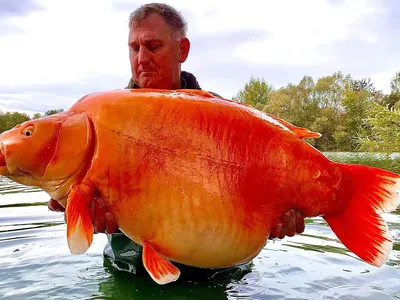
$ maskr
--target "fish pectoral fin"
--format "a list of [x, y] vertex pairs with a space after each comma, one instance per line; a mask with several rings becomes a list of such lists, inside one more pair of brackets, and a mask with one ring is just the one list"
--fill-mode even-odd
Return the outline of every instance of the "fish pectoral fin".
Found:
[[180, 270], [177, 268], [168, 260], [156, 251], [148, 242], [143, 242], [143, 252], [142, 256], [144, 265], [146, 269], [152, 278], [155, 282], [161, 285], [169, 283], [175, 281], [179, 278], [180, 274]]
[[68, 197], [66, 209], [67, 235], [68, 245], [72, 254], [82, 254], [88, 250], [93, 240], [94, 228], [90, 216], [89, 205], [93, 199], [95, 188], [89, 179], [85, 179], [80, 183], [74, 185], [71, 190]]

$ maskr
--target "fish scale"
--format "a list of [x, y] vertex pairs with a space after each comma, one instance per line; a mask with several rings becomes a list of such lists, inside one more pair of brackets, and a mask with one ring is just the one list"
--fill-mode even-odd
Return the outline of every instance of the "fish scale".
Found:
[[143, 263], [150, 276], [159, 284], [165, 284], [178, 280], [180, 273], [174, 262], [197, 267], [216, 268], [230, 267], [250, 260], [257, 256], [265, 245], [273, 227], [284, 213], [291, 209], [299, 210], [307, 217], [323, 217], [342, 243], [365, 262], [378, 267], [384, 264], [392, 248], [392, 238], [380, 213], [394, 210], [399, 204], [398, 192], [400, 181], [400, 175], [385, 170], [366, 166], [336, 163], [330, 160], [306, 142], [304, 138], [318, 138], [320, 134], [296, 126], [276, 117], [237, 102], [217, 97], [204, 91], [186, 90], [177, 91], [141, 89], [137, 90], [117, 90], [94, 93], [81, 98], [67, 111], [50, 116], [28, 121], [0, 135], [0, 174], [20, 183], [42, 187], [51, 197], [66, 207], [68, 247], [73, 254], [84, 254], [92, 243], [93, 227], [88, 208], [96, 193], [103, 198], [119, 227], [129, 238], [143, 246]]

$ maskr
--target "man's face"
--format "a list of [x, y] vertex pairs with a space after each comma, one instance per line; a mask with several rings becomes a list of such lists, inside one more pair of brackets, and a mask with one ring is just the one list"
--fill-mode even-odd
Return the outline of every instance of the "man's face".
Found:
[[160, 15], [154, 13], [150, 15], [137, 26], [130, 29], [129, 34], [129, 53], [133, 80], [142, 88], [176, 89], [180, 87], [180, 64], [186, 60], [190, 46], [188, 39], [184, 38], [179, 41], [175, 41], [168, 26]]

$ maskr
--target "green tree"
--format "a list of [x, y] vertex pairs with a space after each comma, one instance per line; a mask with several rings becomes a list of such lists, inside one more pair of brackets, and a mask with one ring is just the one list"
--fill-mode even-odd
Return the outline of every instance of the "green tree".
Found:
[[341, 72], [337, 72], [329, 76], [321, 77], [317, 82], [315, 86], [315, 96], [317, 99], [318, 104], [321, 108], [325, 108], [329, 107], [339, 111], [342, 109], [342, 101], [344, 97], [345, 93], [352, 81], [350, 75], [344, 76]]
[[360, 147], [360, 151], [369, 151], [384, 152], [388, 153], [393, 152], [399, 152], [400, 146], [400, 140], [399, 136], [400, 130], [400, 112], [379, 104], [373, 101], [368, 104], [368, 108], [365, 119], [363, 120], [363, 124], [366, 124], [365, 128], [369, 128], [369, 130], [365, 130], [357, 137]]
[[254, 78], [252, 75], [249, 82], [245, 84], [244, 88], [237, 93], [232, 99], [245, 104], [250, 105], [257, 108], [263, 107], [264, 105], [268, 103], [270, 94], [273, 90], [273, 86], [267, 83], [264, 78], [258, 79], [260, 78]]
[[294, 105], [291, 96], [289, 92], [289, 85], [288, 87], [273, 91], [269, 96], [269, 102], [261, 108], [262, 111], [274, 115], [287, 121], [293, 123], [294, 121], [293, 117], [291, 113], [292, 113], [294, 109]]
[[386, 105], [387, 105], [390, 110], [392, 107], [398, 111], [400, 108], [400, 72], [397, 72], [393, 78], [392, 79], [390, 84], [391, 88], [391, 92], [389, 95], [385, 96], [385, 101], [381, 104]]
[[322, 134], [320, 138], [316, 140], [314, 146], [322, 151], [333, 151], [342, 148], [342, 149], [347, 147], [347, 143], [345, 142], [343, 120], [345, 113], [342, 102], [345, 97], [346, 92], [351, 82], [350, 74], [345, 76], [340, 72], [336, 72], [332, 75], [319, 78], [314, 88], [314, 92], [315, 102], [319, 109], [314, 113], [313, 122], [309, 128]]
[[59, 113], [64, 111], [64, 109], [52, 109], [47, 111], [46, 111], [44, 115], [46, 116]]
[[344, 98], [343, 103], [346, 113], [344, 116], [344, 124], [346, 129], [344, 137], [346, 141], [347, 145], [346, 150], [350, 151], [354, 151], [358, 147], [358, 143], [356, 137], [362, 130], [362, 121], [366, 115], [367, 102], [370, 96], [369, 92], [365, 90], [351, 90], [347, 91], [345, 99]]
[[382, 93], [375, 88], [370, 79], [363, 79], [359, 80], [352, 80], [346, 91], [345, 96], [342, 102], [345, 110], [344, 121], [345, 134], [341, 136], [346, 142], [347, 146], [346, 150], [355, 151], [359, 149], [359, 140], [357, 137], [363, 132], [368, 132], [372, 128], [363, 122], [370, 108], [370, 103], [373, 101], [377, 102], [382, 101]]
[[391, 94], [399, 94], [400, 92], [400, 71], [395, 74], [395, 75], [392, 79], [390, 84], [391, 86]]
[[368, 79], [364, 78], [363, 79], [357, 80], [352, 80], [351, 83], [351, 89], [354, 91], [366, 91], [371, 95], [375, 95], [377, 92], [376, 88], [374, 86], [371, 82], [371, 80], [369, 77]]
[[383, 95], [382, 98], [376, 101], [379, 104], [383, 106], [387, 106], [390, 110], [392, 108], [399, 109], [400, 102], [400, 93], [392, 93], [388, 95]]
[[[366, 149], [366, 143], [364, 139], [362, 148], [360, 136], [368, 137], [369, 140], [378, 141], [381, 133], [377, 128], [379, 121], [372, 115], [378, 112], [376, 105], [387, 110], [385, 114], [400, 112], [400, 71], [391, 80], [391, 93], [387, 95], [376, 89], [370, 78], [354, 79], [349, 75], [344, 75], [339, 71], [331, 75], [322, 77], [316, 82], [309, 76], [304, 76], [298, 84], [289, 83], [284, 87], [274, 90], [263, 80], [252, 78], [236, 96], [237, 101], [252, 105], [258, 109], [283, 119], [299, 127], [304, 127], [322, 134], [321, 138], [308, 140], [312, 144], [321, 151], [357, 151], [361, 149]], [[392, 135], [387, 138], [382, 138], [388, 144], [396, 136]], [[384, 112], [380, 112], [379, 116], [385, 116]], [[259, 96], [263, 90], [265, 96]]]
[[7, 130], [11, 129], [17, 125], [17, 124], [30, 120], [30, 118], [27, 114], [23, 113], [15, 112], [9, 112], [3, 113], [5, 112], [0, 112], [0, 132], [3, 132]]

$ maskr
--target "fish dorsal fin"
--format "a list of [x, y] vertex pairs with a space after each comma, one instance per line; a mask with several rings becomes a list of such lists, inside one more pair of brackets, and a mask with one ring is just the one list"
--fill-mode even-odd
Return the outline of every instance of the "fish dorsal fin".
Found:
[[[294, 125], [275, 116], [273, 116], [264, 112], [261, 112], [275, 121], [279, 123], [295, 134], [299, 139], [310, 138], [317, 138], [321, 137], [321, 134], [317, 132], [313, 132], [305, 128], [294, 126]], [[194, 89], [180, 89], [172, 91], [172, 93], [176, 92], [177, 93], [181, 92], [187, 95], [193, 96], [197, 96], [207, 98], [211, 98], [218, 97], [212, 93], [207, 91]], [[238, 104], [237, 101], [226, 99], [222, 100], [233, 103]], [[243, 105], [248, 107], [252, 107], [251, 106], [243, 103], [239, 103], [239, 105]]]
[[294, 125], [275, 116], [265, 113], [267, 116], [273, 119], [289, 129], [291, 131], [297, 135], [299, 139], [310, 138], [317, 138], [321, 137], [321, 134], [317, 132], [313, 132], [305, 128], [294, 126]]
[[212, 98], [216, 96], [212, 94], [213, 93], [207, 91], [195, 89], [179, 89], [172, 92], [183, 93], [192, 96], [197, 96], [207, 98]]

